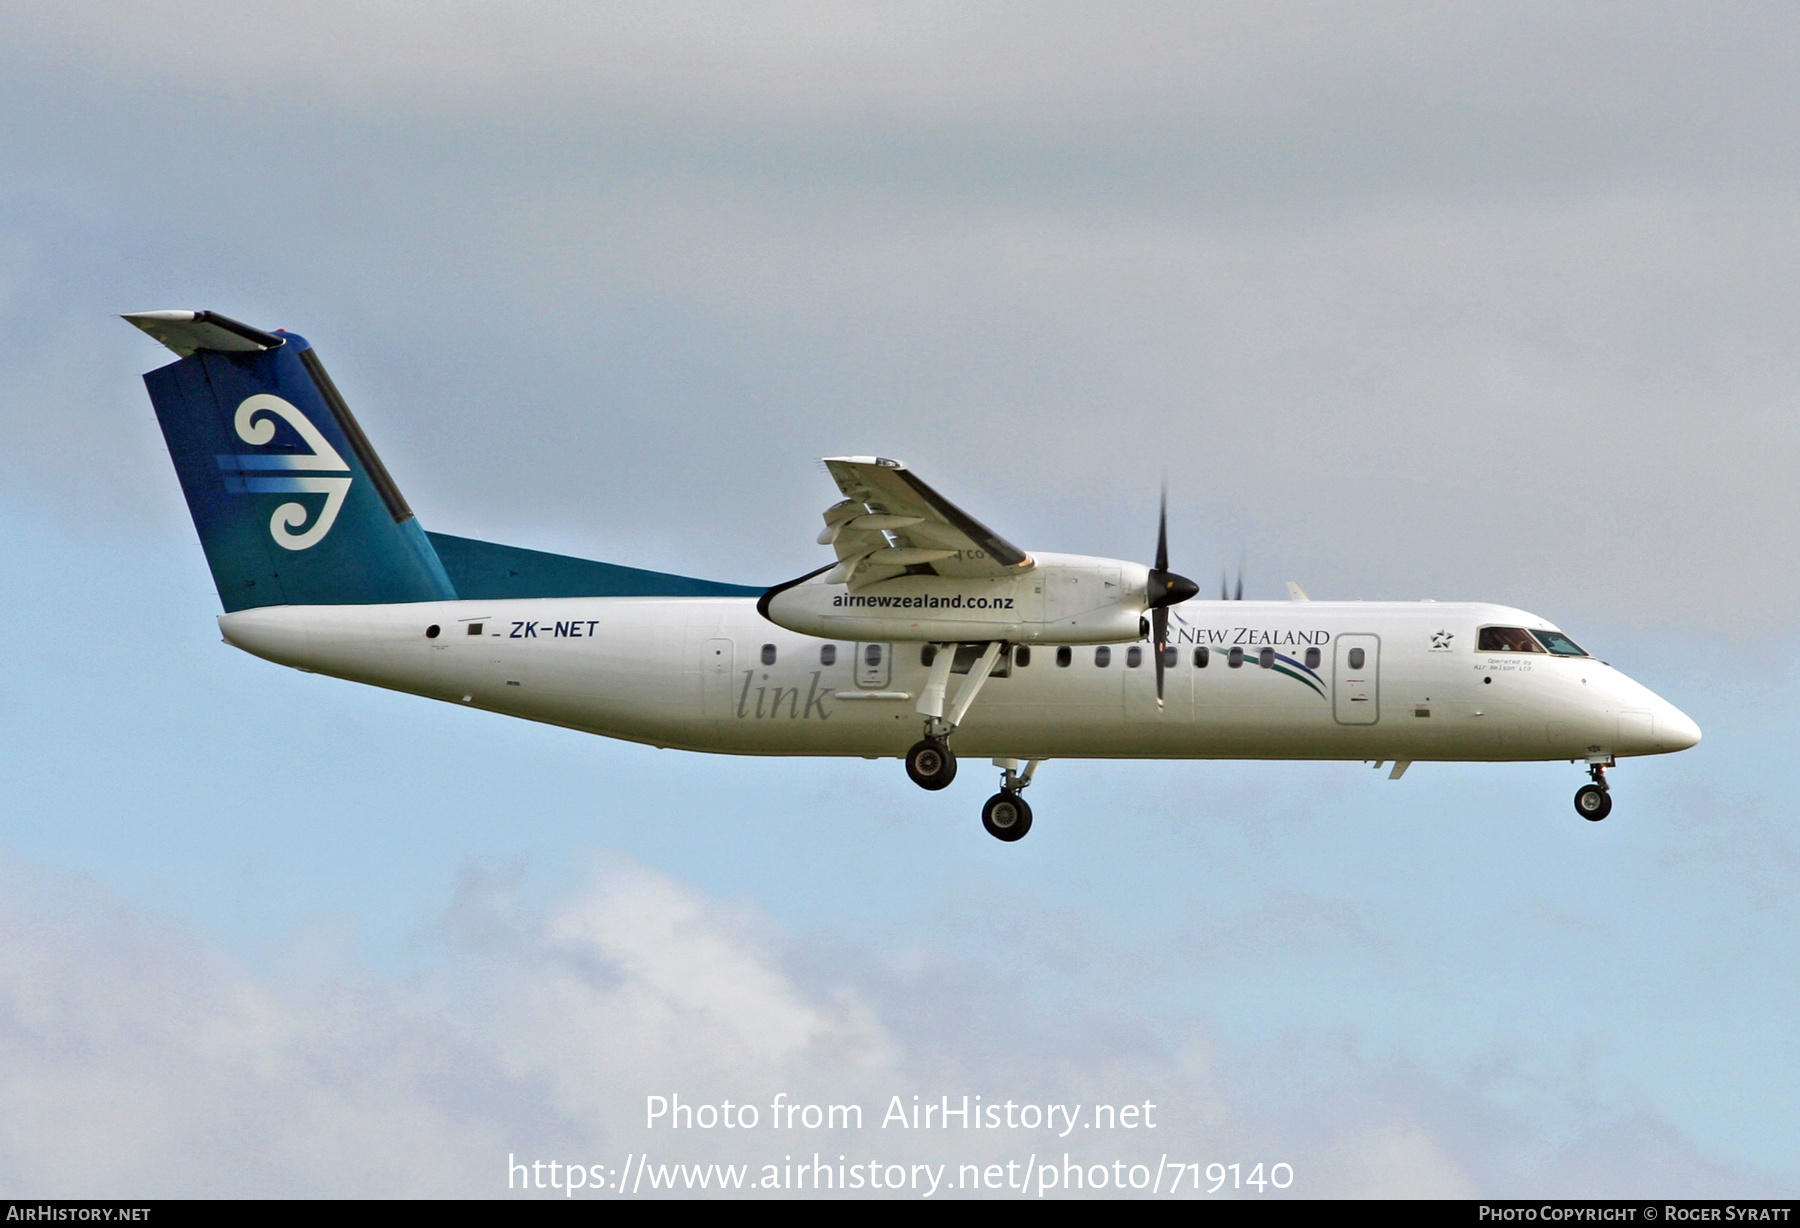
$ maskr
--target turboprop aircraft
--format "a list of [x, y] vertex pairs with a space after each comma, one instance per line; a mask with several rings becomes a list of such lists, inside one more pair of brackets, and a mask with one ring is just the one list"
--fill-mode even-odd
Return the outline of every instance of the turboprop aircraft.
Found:
[[667, 748], [734, 754], [899, 757], [918, 786], [941, 790], [955, 778], [958, 753], [992, 759], [1002, 778], [981, 812], [986, 831], [1009, 842], [1029, 831], [1033, 813], [1020, 795], [1045, 760], [1079, 758], [1370, 760], [1397, 780], [1413, 761], [1572, 761], [1588, 769], [1574, 806], [1589, 821], [1611, 810], [1606, 772], [1619, 758], [1679, 751], [1700, 741], [1698, 726], [1672, 705], [1588, 653], [1546, 620], [1505, 605], [1311, 601], [1291, 582], [1288, 601], [1197, 600], [1197, 585], [1169, 569], [1165, 505], [1153, 564], [1025, 550], [987, 528], [893, 459], [845, 456], [824, 461], [842, 497], [823, 512], [827, 565], [787, 583], [754, 588], [618, 566], [424, 531], [304, 337], [256, 329], [209, 311], [149, 311], [123, 317], [179, 356], [144, 377], [225, 611], [218, 620], [226, 642], [275, 663], [486, 710]]

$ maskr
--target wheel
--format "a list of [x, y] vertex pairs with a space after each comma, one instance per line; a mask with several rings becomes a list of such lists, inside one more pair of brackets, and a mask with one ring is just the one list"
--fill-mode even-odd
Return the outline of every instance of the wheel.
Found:
[[988, 799], [983, 808], [981, 821], [989, 834], [1003, 841], [1010, 842], [1019, 840], [1030, 830], [1032, 819], [1031, 809], [1017, 793], [1003, 791]]
[[952, 782], [956, 774], [956, 759], [949, 747], [942, 740], [927, 738], [914, 745], [907, 753], [905, 762], [907, 773], [914, 783], [927, 790], [941, 790]]
[[1597, 822], [1606, 818], [1610, 812], [1612, 805], [1609, 792], [1597, 785], [1591, 784], [1581, 788], [1575, 795], [1574, 804], [1578, 813], [1587, 820]]

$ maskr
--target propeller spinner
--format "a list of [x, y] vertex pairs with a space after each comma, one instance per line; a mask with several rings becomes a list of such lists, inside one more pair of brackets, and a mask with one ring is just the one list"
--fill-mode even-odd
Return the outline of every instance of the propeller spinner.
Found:
[[1162, 493], [1158, 537], [1154, 567], [1148, 572], [1147, 595], [1152, 621], [1152, 636], [1154, 645], [1156, 691], [1159, 707], [1163, 701], [1167, 643], [1168, 607], [1185, 601], [1198, 594], [1198, 586], [1192, 580], [1168, 570], [1167, 525], [1167, 492], [1165, 483]]

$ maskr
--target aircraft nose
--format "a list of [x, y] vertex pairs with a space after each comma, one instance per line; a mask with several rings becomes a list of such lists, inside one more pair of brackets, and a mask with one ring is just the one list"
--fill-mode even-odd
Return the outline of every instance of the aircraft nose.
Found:
[[1693, 720], [1672, 705], [1665, 704], [1663, 712], [1659, 714], [1659, 740], [1668, 751], [1686, 750], [1699, 743], [1702, 738], [1701, 730]]

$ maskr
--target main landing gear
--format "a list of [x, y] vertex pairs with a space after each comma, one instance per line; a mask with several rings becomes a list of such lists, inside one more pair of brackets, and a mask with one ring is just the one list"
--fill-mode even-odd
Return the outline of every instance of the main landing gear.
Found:
[[1585, 819], [1595, 822], [1605, 819], [1611, 811], [1612, 803], [1604, 773], [1611, 764], [1610, 757], [1605, 761], [1589, 760], [1589, 774], [1593, 782], [1579, 789], [1574, 797], [1575, 810]]
[[928, 736], [916, 744], [907, 752], [905, 760], [906, 770], [913, 782], [922, 788], [934, 791], [943, 789], [955, 779], [957, 762], [954, 754], [946, 743], [938, 738]]
[[949, 737], [961, 722], [1007, 646], [1002, 641], [988, 642], [981, 656], [970, 668], [967, 676], [947, 714], [945, 710], [946, 692], [958, 649], [956, 644], [936, 644], [925, 688], [915, 709], [924, 717], [924, 738], [908, 750], [905, 759], [907, 773], [914, 783], [927, 790], [941, 790], [952, 782], [956, 773], [956, 758], [948, 744]]
[[1001, 790], [987, 800], [982, 811], [983, 826], [991, 836], [1006, 842], [1018, 841], [1029, 832], [1032, 821], [1032, 809], [1019, 795], [1029, 784], [1041, 760], [1030, 761], [1021, 773], [1019, 760], [997, 759], [994, 764], [1003, 768]]
[[[956, 778], [957, 760], [948, 742], [1008, 647], [1003, 641], [986, 642], [979, 658], [970, 665], [966, 679], [946, 713], [946, 695], [959, 644], [936, 644], [927, 680], [916, 709], [924, 719], [924, 737], [907, 751], [905, 758], [906, 773], [915, 784], [927, 790], [942, 790]], [[1039, 761], [1032, 761], [1021, 770], [1020, 760], [996, 759], [995, 764], [1003, 769], [1001, 791], [986, 801], [982, 811], [983, 827], [993, 836], [1008, 843], [1022, 838], [1030, 829], [1033, 812], [1018, 794], [1029, 784]]]

